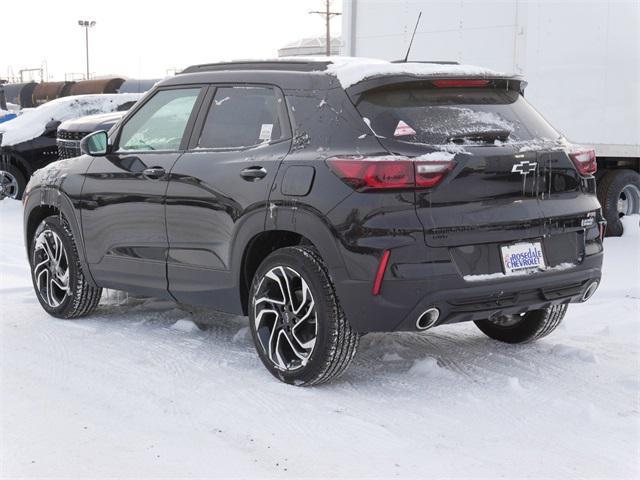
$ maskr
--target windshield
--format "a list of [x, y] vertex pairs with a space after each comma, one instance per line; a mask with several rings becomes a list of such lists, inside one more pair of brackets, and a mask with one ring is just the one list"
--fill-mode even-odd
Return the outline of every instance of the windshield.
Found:
[[522, 142], [556, 140], [560, 135], [518, 92], [485, 88], [469, 89], [450, 88], [440, 89], [417, 87], [394, 87], [365, 92], [357, 103], [357, 109], [376, 135], [401, 141], [434, 145], [455, 144], [483, 144], [501, 142]]

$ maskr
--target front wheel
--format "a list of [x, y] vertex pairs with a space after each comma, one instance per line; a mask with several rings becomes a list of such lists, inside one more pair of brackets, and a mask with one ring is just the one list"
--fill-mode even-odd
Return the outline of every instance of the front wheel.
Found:
[[87, 281], [82, 270], [74, 238], [68, 225], [62, 217], [56, 216], [50, 216], [41, 222], [37, 228], [31, 242], [29, 254], [31, 267], [33, 285], [38, 299], [43, 308], [51, 315], [60, 318], [75, 318], [89, 314], [96, 309], [102, 293], [102, 288], [91, 286]]
[[508, 315], [503, 315], [495, 318], [477, 321], [474, 322], [479, 329], [488, 336], [496, 340], [508, 343], [525, 343], [534, 341], [548, 335], [558, 327], [565, 315], [568, 306], [563, 304], [551, 306], [543, 309], [533, 310], [522, 314]]
[[333, 379], [343, 373], [355, 355], [359, 338], [346, 319], [323, 261], [314, 248], [298, 246], [284, 248], [274, 251], [262, 262], [253, 279], [249, 300], [250, 327], [257, 351], [265, 367], [277, 378], [286, 383], [302, 386], [316, 385]]

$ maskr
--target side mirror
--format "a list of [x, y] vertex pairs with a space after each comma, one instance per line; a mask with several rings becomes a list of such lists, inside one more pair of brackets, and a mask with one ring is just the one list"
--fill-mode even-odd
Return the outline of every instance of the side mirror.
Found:
[[83, 138], [80, 143], [80, 149], [82, 154], [87, 154], [93, 156], [103, 156], [107, 154], [108, 146], [108, 136], [106, 131], [103, 130], [92, 133]]
[[51, 120], [45, 124], [45, 134], [49, 134], [54, 133], [58, 130], [57, 129], [61, 123], [59, 120]]

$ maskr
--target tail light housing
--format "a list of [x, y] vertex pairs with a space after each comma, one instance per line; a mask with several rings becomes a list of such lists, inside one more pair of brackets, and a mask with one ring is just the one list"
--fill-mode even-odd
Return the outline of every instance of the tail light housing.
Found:
[[594, 174], [597, 170], [596, 154], [594, 149], [590, 148], [580, 148], [576, 147], [568, 152], [569, 157], [570, 157], [579, 173], [584, 176], [589, 176]]
[[[439, 184], [452, 169], [455, 165], [454, 161], [446, 158], [448, 154], [444, 153], [442, 159], [426, 160], [413, 159], [405, 157], [399, 157], [391, 160], [387, 159], [348, 157], [334, 157], [327, 160], [328, 167], [345, 183], [360, 192], [387, 190], [402, 190], [420, 188], [432, 188]], [[435, 154], [429, 154], [430, 159]]]

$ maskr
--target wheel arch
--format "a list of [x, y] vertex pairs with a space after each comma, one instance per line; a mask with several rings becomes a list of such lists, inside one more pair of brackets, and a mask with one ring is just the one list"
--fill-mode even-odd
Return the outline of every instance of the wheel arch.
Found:
[[248, 299], [251, 282], [261, 262], [272, 252], [280, 248], [298, 245], [309, 245], [314, 247], [322, 258], [333, 278], [342, 278], [345, 273], [344, 263], [338, 248], [337, 241], [329, 226], [315, 212], [293, 207], [279, 207], [274, 215], [268, 214], [266, 227], [245, 236], [246, 240], [239, 249], [234, 264], [239, 266], [237, 283], [243, 313], [247, 314]]
[[25, 246], [28, 253], [30, 244], [38, 225], [47, 217], [53, 215], [59, 215], [65, 219], [71, 230], [74, 238], [84, 276], [91, 286], [95, 287], [97, 286], [91, 275], [90, 270], [86, 261], [84, 242], [78, 216], [72, 202], [65, 193], [57, 189], [39, 187], [31, 190], [24, 202], [24, 232]]
[[27, 183], [33, 172], [33, 170], [26, 159], [18, 153], [12, 150], [7, 148], [2, 153], [0, 164], [6, 164], [15, 166], [23, 175]]

